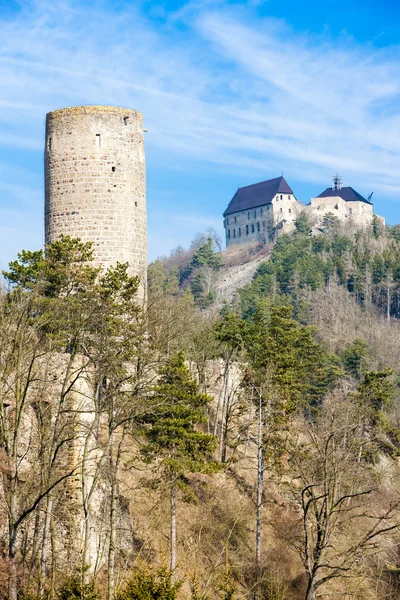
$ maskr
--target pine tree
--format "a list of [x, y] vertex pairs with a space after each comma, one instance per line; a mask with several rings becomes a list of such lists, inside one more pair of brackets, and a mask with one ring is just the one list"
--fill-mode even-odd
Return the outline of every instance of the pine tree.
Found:
[[143, 420], [146, 444], [142, 447], [142, 454], [146, 462], [158, 461], [162, 472], [162, 480], [168, 486], [170, 494], [170, 570], [175, 571], [177, 556], [176, 529], [176, 489], [188, 489], [187, 475], [191, 473], [213, 473], [217, 467], [211, 456], [216, 446], [214, 436], [201, 432], [198, 427], [206, 421], [205, 407], [212, 400], [209, 396], [200, 392], [197, 383], [192, 377], [185, 363], [185, 357], [181, 351], [169, 358], [161, 373], [160, 379], [154, 390], [153, 401], [154, 410]]

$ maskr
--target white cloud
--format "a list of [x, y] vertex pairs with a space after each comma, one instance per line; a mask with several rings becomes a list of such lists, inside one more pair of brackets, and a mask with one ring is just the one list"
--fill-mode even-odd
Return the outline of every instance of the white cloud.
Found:
[[[146, 139], [149, 154], [166, 155], [168, 164], [201, 163], [211, 171], [221, 169], [235, 174], [249, 172], [257, 179], [284, 171], [294, 179], [324, 184], [333, 171], [339, 170], [347, 182], [390, 195], [400, 191], [400, 136], [400, 60], [395, 50], [379, 50], [370, 45], [359, 46], [348, 38], [341, 41], [296, 34], [289, 25], [275, 19], [256, 20], [250, 8], [228, 7], [217, 1], [190, 2], [174, 14], [166, 14], [155, 6], [146, 18], [139, 4], [117, 9], [113, 3], [89, 3], [70, 0], [49, 2], [38, 0], [21, 4], [20, 11], [0, 23], [1, 54], [0, 147], [40, 152], [43, 141], [43, 122], [46, 111], [72, 104], [114, 104], [133, 107], [143, 112], [149, 133]], [[30, 194], [29, 215], [42, 210], [42, 196], [36, 180]], [[4, 184], [15, 188], [22, 183], [17, 174], [11, 172], [3, 179], [3, 203], [13, 201]], [[186, 225], [190, 231], [197, 226], [187, 214]], [[5, 212], [0, 209], [0, 224], [7, 224]]]

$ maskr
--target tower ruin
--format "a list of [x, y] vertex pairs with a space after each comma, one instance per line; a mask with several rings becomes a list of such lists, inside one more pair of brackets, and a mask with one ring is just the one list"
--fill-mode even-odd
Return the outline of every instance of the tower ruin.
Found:
[[142, 115], [134, 110], [108, 106], [80, 106], [56, 110], [47, 114], [45, 144], [45, 243], [50, 244], [62, 234], [93, 242], [95, 264], [108, 267], [118, 262], [129, 263], [129, 274], [140, 276], [145, 283], [147, 256], [147, 237], [145, 160]]

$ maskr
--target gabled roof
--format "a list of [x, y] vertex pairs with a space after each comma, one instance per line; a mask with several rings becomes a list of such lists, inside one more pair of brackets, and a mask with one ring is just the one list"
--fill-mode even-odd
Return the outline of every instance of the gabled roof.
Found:
[[331, 197], [338, 197], [342, 198], [345, 202], [354, 201], [360, 201], [369, 204], [373, 204], [363, 197], [356, 191], [351, 187], [347, 187], [342, 187], [339, 189], [332, 188], [328, 188], [318, 196], [318, 198]]
[[224, 217], [233, 213], [258, 207], [271, 203], [275, 195], [280, 193], [285, 194], [292, 194], [294, 195], [292, 190], [286, 181], [283, 176], [247, 186], [238, 189], [229, 204], [223, 215]]

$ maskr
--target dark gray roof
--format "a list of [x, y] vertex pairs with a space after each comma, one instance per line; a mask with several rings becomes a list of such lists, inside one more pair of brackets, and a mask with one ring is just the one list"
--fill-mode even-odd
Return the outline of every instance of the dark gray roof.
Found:
[[223, 215], [224, 217], [235, 212], [251, 209], [271, 203], [273, 198], [279, 193], [286, 194], [292, 194], [294, 195], [292, 190], [286, 181], [283, 176], [244, 187], [239, 188], [233, 197]]
[[345, 202], [354, 201], [360, 201], [369, 204], [373, 204], [367, 200], [351, 187], [343, 187], [340, 189], [328, 188], [318, 196], [318, 198], [331, 197], [338, 197], [342, 198]]

